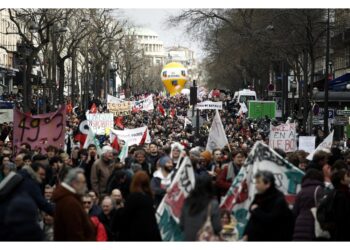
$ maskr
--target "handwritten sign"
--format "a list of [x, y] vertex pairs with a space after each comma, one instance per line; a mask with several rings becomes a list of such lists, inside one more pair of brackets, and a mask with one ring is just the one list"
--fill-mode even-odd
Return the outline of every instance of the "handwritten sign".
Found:
[[278, 126], [273, 126], [271, 125], [270, 129], [269, 146], [274, 149], [277, 148], [281, 149], [285, 152], [293, 152], [297, 150], [296, 139], [296, 128], [295, 123], [291, 123], [287, 124], [283, 124]]
[[88, 114], [86, 115], [89, 128], [94, 132], [92, 133], [99, 135], [103, 135], [105, 134], [106, 128], [113, 128], [114, 124], [113, 114], [111, 113], [98, 113], [94, 114]]
[[133, 108], [139, 111], [149, 111], [154, 109], [154, 107], [152, 95], [151, 95], [146, 98], [142, 99], [138, 101], [134, 101], [134, 103]]
[[314, 136], [299, 136], [299, 150], [304, 150], [305, 152], [312, 153], [315, 149], [315, 141], [316, 137]]
[[16, 109], [14, 111], [14, 148], [15, 154], [18, 150], [18, 149], [22, 143], [26, 143], [30, 144], [33, 149], [37, 148], [41, 153], [45, 152], [47, 147], [50, 145], [55, 146], [59, 148], [63, 148], [64, 144], [65, 133], [66, 119], [65, 108], [63, 105], [60, 109], [55, 112], [44, 114], [36, 115], [32, 116], [32, 115], [25, 114]]
[[107, 103], [107, 107], [109, 111], [110, 112], [114, 114], [114, 116], [123, 116], [128, 115], [131, 113], [133, 105], [133, 102], [129, 101], [123, 101], [125, 102], [115, 103]]

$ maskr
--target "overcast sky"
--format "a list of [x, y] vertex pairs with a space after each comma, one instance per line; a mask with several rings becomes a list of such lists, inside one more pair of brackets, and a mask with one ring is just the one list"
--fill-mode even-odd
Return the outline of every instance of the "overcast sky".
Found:
[[175, 46], [180, 45], [188, 47], [195, 51], [197, 59], [202, 58], [202, 52], [199, 43], [195, 41], [192, 41], [187, 33], [185, 33], [185, 27], [181, 26], [178, 26], [174, 28], [170, 28], [166, 23], [167, 19], [170, 15], [176, 15], [182, 11], [179, 9], [119, 9], [118, 13], [129, 19], [134, 25], [152, 29], [159, 35], [159, 39], [163, 41], [165, 46]]

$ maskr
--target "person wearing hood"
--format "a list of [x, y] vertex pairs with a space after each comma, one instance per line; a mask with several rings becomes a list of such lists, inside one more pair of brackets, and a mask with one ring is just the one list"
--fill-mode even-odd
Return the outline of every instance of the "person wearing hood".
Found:
[[170, 185], [171, 183], [172, 177], [171, 173], [173, 169], [173, 162], [171, 158], [167, 156], [162, 156], [159, 161], [159, 164], [161, 168], [156, 171], [153, 175], [153, 177], [151, 181], [151, 188], [155, 196], [155, 204], [157, 208], [163, 198], [166, 193], [167, 189]]
[[91, 172], [91, 182], [92, 190], [94, 190], [100, 197], [105, 195], [106, 193], [107, 195], [107, 184], [108, 180], [112, 173], [113, 169], [113, 148], [109, 146], [104, 146], [102, 150], [101, 158], [95, 161], [96, 162], [92, 165]]
[[82, 197], [86, 191], [86, 181], [83, 169], [78, 168], [70, 169], [61, 185], [58, 186], [55, 190], [52, 198], [56, 205], [56, 209], [54, 219], [54, 241], [96, 241], [96, 234], [95, 229], [88, 215], [85, 211], [82, 201]]

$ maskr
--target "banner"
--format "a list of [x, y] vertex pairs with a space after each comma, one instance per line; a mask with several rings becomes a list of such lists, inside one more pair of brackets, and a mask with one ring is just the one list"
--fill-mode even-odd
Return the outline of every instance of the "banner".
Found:
[[220, 117], [219, 113], [216, 109], [216, 113], [211, 126], [206, 147], [206, 150], [211, 152], [213, 150], [217, 148], [222, 148], [228, 144], [228, 141]]
[[133, 105], [133, 102], [129, 101], [125, 101], [117, 103], [113, 102], [108, 102], [107, 104], [107, 108], [109, 111], [109, 112], [113, 113], [114, 116], [123, 116], [131, 114], [132, 109]]
[[315, 149], [315, 141], [316, 137], [314, 136], [299, 136], [299, 150], [304, 150], [305, 152], [312, 153]]
[[195, 185], [195, 176], [193, 167], [189, 158], [185, 157], [182, 162], [176, 173], [167, 193], [164, 197], [157, 210], [156, 215], [157, 220], [161, 235], [163, 241], [182, 241], [183, 237], [182, 232], [179, 225], [182, 208], [185, 200], [193, 189]]
[[7, 123], [15, 121], [14, 120], [13, 109], [0, 109], [0, 122], [3, 123], [7, 122]]
[[222, 102], [217, 102], [207, 101], [203, 101], [205, 102], [198, 103], [196, 104], [196, 108], [200, 110], [214, 110], [212, 109], [222, 110]]
[[65, 132], [66, 126], [66, 121], [65, 106], [61, 106], [61, 108], [55, 112], [44, 114], [36, 115], [32, 116], [32, 115], [25, 114], [16, 109], [14, 111], [14, 130], [13, 134], [14, 138], [14, 156], [20, 147], [21, 143], [27, 143], [31, 145], [32, 149], [37, 148], [42, 153], [46, 153], [46, 148], [50, 145], [60, 148], [64, 147]]
[[312, 160], [315, 153], [320, 150], [330, 150], [332, 146], [333, 142], [334, 130], [322, 141], [324, 142], [320, 143], [316, 149], [308, 155], [306, 159], [310, 161]]
[[113, 114], [111, 113], [98, 113], [94, 114], [86, 114], [88, 124], [89, 128], [93, 131], [94, 134], [100, 135], [104, 135], [105, 133], [105, 129], [108, 128], [112, 128], [114, 127], [114, 123]]
[[151, 95], [146, 98], [138, 101], [134, 101], [133, 108], [134, 109], [136, 109], [138, 111], [147, 111], [154, 110], [153, 98], [152, 95]]
[[265, 118], [266, 116], [272, 119], [276, 117], [276, 102], [272, 101], [248, 101], [248, 117], [251, 118], [256, 119]]
[[269, 146], [274, 149], [278, 148], [282, 150], [287, 153], [288, 152], [293, 152], [297, 150], [296, 137], [296, 128], [295, 123], [290, 123], [288, 124], [282, 124], [278, 126], [275, 126], [271, 125], [270, 127]]
[[122, 100], [118, 98], [108, 94], [107, 97], [107, 103], [113, 103], [115, 104], [123, 102]]
[[[145, 132], [148, 127], [146, 126], [142, 127], [133, 129], [117, 130], [111, 129], [111, 133], [112, 133], [118, 137], [118, 140], [122, 140], [126, 142], [128, 145], [129, 146], [135, 145], [139, 145]], [[151, 138], [149, 134], [149, 132], [147, 132], [147, 135], [145, 143], [149, 143], [151, 142]], [[109, 138], [113, 138], [113, 134], [112, 136]]]
[[102, 151], [100, 145], [100, 143], [95, 136], [95, 135], [91, 129], [89, 129], [88, 132], [85, 142], [83, 146], [84, 149], [87, 149], [90, 144], [94, 144], [96, 146], [96, 150], [98, 155], [101, 155]]
[[222, 209], [231, 210], [238, 222], [237, 227], [240, 236], [242, 237], [244, 230], [249, 218], [249, 207], [254, 198], [256, 191], [254, 184], [254, 176], [259, 171], [266, 170], [271, 172], [274, 174], [276, 182], [276, 187], [285, 194], [285, 198], [289, 204], [293, 204], [295, 200], [296, 195], [299, 191], [301, 187], [301, 181], [304, 173], [283, 158], [272, 149], [260, 142], [257, 142], [253, 147], [239, 173], [234, 180], [226, 195], [223, 199], [220, 206]]

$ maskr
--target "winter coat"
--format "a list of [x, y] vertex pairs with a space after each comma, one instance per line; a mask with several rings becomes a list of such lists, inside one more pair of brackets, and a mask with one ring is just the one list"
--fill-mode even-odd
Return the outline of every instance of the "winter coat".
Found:
[[108, 239], [106, 231], [104, 225], [99, 221], [98, 217], [94, 216], [90, 217], [90, 218], [95, 227], [96, 235], [96, 241], [107, 241]]
[[[155, 210], [153, 206], [153, 199], [149, 195], [142, 193], [134, 192], [136, 193], [131, 193], [126, 201], [125, 206], [120, 216], [114, 216], [115, 219], [119, 218], [120, 235], [119, 238], [122, 241], [161, 241], [161, 237], [155, 215]], [[118, 221], [114, 221], [113, 224], [118, 224]]]
[[36, 205], [34, 201], [30, 196], [24, 192], [17, 195], [10, 203], [8, 207], [8, 211], [6, 215], [4, 226], [7, 232], [7, 237], [2, 240], [11, 241], [43, 241], [45, 238], [44, 233], [41, 229], [38, 222], [38, 214]]
[[350, 192], [348, 187], [343, 185], [340, 186], [340, 187], [336, 189], [336, 193], [334, 203], [333, 212], [335, 216], [335, 222], [336, 226], [335, 230], [331, 232], [331, 239], [335, 241], [350, 241], [350, 232], [349, 228], [350, 222]]
[[318, 186], [316, 197], [316, 202], [318, 202], [322, 199], [324, 191], [324, 183], [317, 180], [306, 179], [302, 184], [302, 187], [296, 198], [295, 203], [293, 208], [293, 212], [296, 219], [294, 228], [293, 241], [311, 241], [315, 240], [315, 230], [314, 225], [315, 221], [310, 209], [316, 206], [315, 201], [315, 191]]
[[107, 182], [107, 193], [109, 194], [115, 189], [119, 189], [121, 192], [125, 200], [129, 194], [130, 184], [131, 184], [132, 176], [129, 171], [128, 171], [124, 169], [114, 169], [112, 173]]
[[58, 186], [55, 190], [53, 194], [52, 200], [56, 203], [56, 209], [54, 217], [54, 241], [96, 241], [96, 236], [95, 229], [90, 219], [84, 209], [80, 196], [70, 191], [62, 185]]
[[84, 173], [86, 180], [88, 190], [90, 190], [92, 189], [91, 180], [91, 173], [92, 167], [95, 161], [92, 158], [90, 161], [86, 163], [85, 161], [80, 163], [79, 167], [83, 169], [84, 169]]
[[106, 194], [107, 190], [107, 183], [108, 179], [112, 173], [113, 169], [112, 164], [107, 162], [102, 159], [100, 159], [95, 161], [96, 162], [92, 165], [91, 174], [91, 182], [92, 188], [100, 197], [105, 194]]
[[21, 184], [21, 189], [26, 191], [29, 195], [34, 201], [39, 209], [40, 210], [52, 216], [54, 211], [54, 206], [46, 200], [42, 193], [40, 186], [40, 181], [32, 168], [28, 166], [25, 166], [17, 173], [23, 177], [23, 181]]
[[[221, 196], [225, 196], [227, 192], [231, 186], [234, 179], [237, 174], [238, 174], [239, 170], [234, 164], [230, 165], [230, 163], [224, 165], [222, 170], [218, 176], [217, 177], [216, 181], [216, 185], [220, 192]], [[228, 171], [230, 167], [233, 168], [232, 171], [232, 176], [229, 177], [227, 176], [229, 171]]]
[[158, 169], [153, 175], [153, 177], [151, 181], [151, 188], [155, 196], [155, 206], [158, 207], [158, 206], [161, 202], [163, 198], [166, 193], [167, 188], [170, 186], [171, 182], [171, 173], [169, 173], [167, 177], [164, 177], [163, 173], [162, 173], [161, 169]]
[[[182, 210], [180, 220], [180, 227], [184, 234], [184, 241], [196, 241], [198, 232], [204, 224], [207, 218], [208, 208], [205, 209], [199, 213], [193, 216], [189, 214], [189, 206], [186, 200]], [[211, 221], [215, 235], [219, 235], [222, 229], [220, 218], [220, 214], [219, 205], [217, 200], [211, 200]]]
[[102, 212], [98, 217], [99, 221], [103, 224], [107, 234], [107, 240], [110, 241], [114, 241], [115, 238], [112, 230], [111, 229], [112, 222], [114, 215], [116, 211], [115, 209], [112, 209], [109, 216], [108, 217]]
[[254, 199], [251, 205], [255, 204], [259, 206], [253, 210], [249, 209], [251, 214], [243, 235], [248, 235], [248, 241], [288, 241], [292, 239], [293, 230], [294, 226], [294, 220], [293, 215], [289, 208], [287, 203], [285, 200], [284, 194], [275, 188], [270, 188], [265, 192], [261, 194], [256, 194]]

